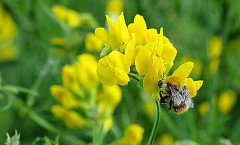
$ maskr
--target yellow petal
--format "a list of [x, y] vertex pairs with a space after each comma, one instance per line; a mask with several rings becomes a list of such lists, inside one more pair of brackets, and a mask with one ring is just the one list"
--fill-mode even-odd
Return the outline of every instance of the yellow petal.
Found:
[[130, 41], [127, 45], [125, 51], [126, 62], [128, 66], [129, 65], [130, 66], [133, 62], [134, 56], [134, 52], [135, 40], [135, 36], [133, 35], [132, 39]]
[[156, 45], [157, 47], [156, 46], [155, 51], [158, 56], [162, 56], [163, 46], [163, 29], [161, 26], [160, 31], [160, 32], [158, 40], [158, 44]]
[[97, 61], [95, 57], [93, 55], [89, 54], [82, 54], [78, 56], [78, 61], [76, 62], [76, 66], [79, 82], [82, 87], [86, 89], [96, 88], [99, 82], [98, 81], [96, 72], [97, 68]]
[[105, 28], [96, 28], [95, 31], [96, 36], [101, 40], [102, 40], [102, 42], [106, 45], [108, 41], [109, 35], [108, 37], [108, 33], [103, 29]]
[[156, 42], [158, 37], [157, 30], [155, 29], [147, 29], [147, 42]]
[[62, 104], [63, 104], [63, 106], [67, 108], [71, 108], [76, 107], [78, 102], [70, 92], [65, 88], [61, 86], [52, 85], [50, 89], [51, 93], [56, 99], [58, 101]]
[[203, 81], [201, 80], [197, 81], [194, 81], [194, 82], [196, 86], [196, 90], [199, 90], [201, 87], [203, 83]]
[[97, 52], [101, 51], [104, 46], [102, 40], [97, 37], [96, 36], [94, 33], [88, 33], [85, 40], [85, 44], [88, 51], [93, 52]]
[[119, 84], [123, 86], [127, 85], [130, 80], [128, 74], [118, 67], [116, 67], [115, 70], [115, 76], [116, 80], [118, 83]]
[[124, 43], [128, 43], [130, 40], [130, 36], [126, 25], [123, 13], [123, 11], [120, 16], [117, 18], [116, 23], [116, 24], [118, 28], [118, 30], [120, 34], [121, 39]]
[[185, 85], [191, 96], [191, 98], [195, 97], [197, 93], [196, 86], [193, 80], [194, 79], [188, 78], [187, 77], [185, 84]]
[[139, 52], [136, 57], [135, 62], [136, 69], [139, 75], [139, 76], [143, 76], [144, 75], [148, 72], [149, 68], [150, 58], [151, 58], [154, 45], [153, 41], [152, 43], [148, 43], [147, 45], [143, 46], [143, 47]]
[[106, 17], [108, 23], [109, 29], [109, 33], [111, 36], [110, 43], [112, 50], [118, 47], [122, 42], [120, 36], [119, 31], [117, 27], [113, 22], [107, 14]]
[[130, 67], [126, 61], [125, 55], [118, 51], [113, 51], [107, 56], [112, 60], [110, 61], [114, 62], [114, 66], [117, 67], [118, 67], [124, 71], [128, 74], [130, 71]]
[[176, 70], [175, 71], [173, 74], [173, 76], [175, 76], [181, 79], [183, 83], [184, 83], [187, 78], [191, 72], [193, 68], [194, 64], [193, 62], [188, 62], [183, 64]]
[[139, 15], [136, 15], [134, 19], [134, 23], [129, 24], [128, 26], [128, 30], [130, 34], [133, 33], [135, 33], [136, 41], [136, 45], [140, 45], [145, 43], [146, 39], [145, 41], [147, 32], [147, 27], [144, 19], [143, 16]]
[[143, 87], [147, 93], [148, 92], [150, 94], [155, 94], [159, 92], [160, 90], [159, 86], [158, 85], [159, 79], [160, 81], [163, 77], [163, 73], [165, 70], [166, 69], [163, 63], [163, 61], [161, 57], [160, 58], [158, 57], [153, 57], [153, 58], [152, 62], [151, 67], [148, 72], [145, 76], [143, 80]]
[[163, 47], [162, 53], [162, 57], [165, 63], [166, 62], [173, 62], [177, 54], [177, 52], [176, 48], [172, 47], [174, 46], [169, 44], [164, 44]]
[[164, 64], [166, 69], [164, 73], [165, 76], [168, 74], [174, 63], [173, 62], [169, 62], [169, 63]]
[[97, 74], [99, 81], [108, 86], [111, 86], [115, 84], [116, 82], [116, 81], [114, 73], [113, 62], [111, 62], [111, 60], [107, 57], [109, 56], [104, 56], [106, 57], [101, 58], [98, 63], [97, 68]]
[[69, 89], [75, 92], [76, 93], [78, 93], [79, 89], [78, 81], [77, 78], [76, 74], [76, 70], [74, 66], [65, 65], [62, 70], [62, 80], [63, 86], [64, 86]]

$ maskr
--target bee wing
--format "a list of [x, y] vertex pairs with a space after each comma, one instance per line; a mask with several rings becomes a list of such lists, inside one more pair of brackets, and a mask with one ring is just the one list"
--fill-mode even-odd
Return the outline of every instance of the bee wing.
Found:
[[192, 99], [189, 93], [186, 88], [187, 87], [184, 87], [183, 92], [182, 96], [183, 95], [185, 99], [184, 103], [185, 101], [185, 104], [191, 108], [195, 107], [194, 106], [193, 100]]
[[185, 97], [179, 93], [180, 92], [175, 90], [175, 89], [172, 89], [171, 94], [172, 92], [172, 99], [175, 105], [179, 106], [181, 103], [185, 101]]

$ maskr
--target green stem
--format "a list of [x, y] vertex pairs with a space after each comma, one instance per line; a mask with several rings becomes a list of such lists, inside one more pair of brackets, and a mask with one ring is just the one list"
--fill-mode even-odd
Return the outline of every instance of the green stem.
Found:
[[149, 139], [148, 144], [149, 145], [153, 145], [154, 141], [154, 139], [156, 135], [157, 132], [160, 119], [160, 102], [156, 101], [155, 100], [156, 106], [156, 117], [154, 125]]
[[130, 76], [128, 77], [131, 77], [138, 81], [140, 81], [141, 78], [136, 74], [132, 73], [127, 74]]
[[[39, 74], [38, 77], [34, 83], [32, 88], [30, 89], [36, 91], [39, 87], [40, 86], [43, 79], [44, 78], [51, 67], [53, 63], [53, 60], [52, 59], [48, 59], [43, 68]], [[27, 97], [27, 105], [31, 107], [32, 105], [33, 107], [36, 97], [36, 96], [29, 94]]]

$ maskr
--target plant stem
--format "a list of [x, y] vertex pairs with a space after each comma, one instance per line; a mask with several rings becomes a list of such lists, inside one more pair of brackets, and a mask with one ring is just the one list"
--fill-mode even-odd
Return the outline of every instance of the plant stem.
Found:
[[156, 101], [155, 100], [156, 106], [156, 117], [153, 128], [151, 132], [151, 133], [150, 137], [148, 141], [148, 145], [153, 145], [154, 141], [154, 139], [156, 135], [157, 132], [160, 119], [160, 102]]
[[128, 75], [138, 81], [140, 80], [140, 78], [137, 74], [131, 73], [128, 74]]

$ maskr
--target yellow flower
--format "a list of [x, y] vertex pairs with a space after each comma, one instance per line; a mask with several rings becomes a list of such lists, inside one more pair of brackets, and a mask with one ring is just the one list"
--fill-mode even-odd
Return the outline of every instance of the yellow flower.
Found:
[[101, 121], [103, 117], [104, 119], [104, 116], [107, 116], [113, 113], [116, 107], [119, 103], [120, 102], [122, 97], [122, 93], [121, 88], [117, 85], [111, 86], [107, 86], [103, 85], [102, 87], [102, 91], [99, 92], [97, 97], [98, 107], [98, 112], [99, 118]]
[[207, 45], [207, 54], [210, 59], [218, 59], [221, 54], [222, 50], [222, 40], [221, 36], [214, 36], [216, 37], [212, 37], [209, 41]]
[[0, 41], [5, 41], [12, 40], [16, 37], [17, 33], [18, 29], [17, 31], [17, 26], [13, 20], [11, 16], [8, 12], [4, 10], [2, 3], [0, 1], [0, 33], [1, 31], [0, 36]]
[[53, 37], [55, 38], [51, 38], [50, 41], [51, 44], [56, 45], [64, 46], [66, 43], [65, 39], [60, 37]]
[[14, 60], [17, 56], [17, 50], [16, 46], [11, 43], [13, 42], [2, 42], [4, 43], [0, 44], [0, 61], [5, 61]]
[[166, 134], [162, 134], [160, 138], [156, 141], [155, 145], [174, 145], [174, 141], [173, 137], [169, 134], [165, 133]]
[[80, 114], [76, 113], [78, 112], [68, 110], [63, 107], [58, 105], [55, 105], [51, 107], [51, 110], [54, 115], [58, 118], [62, 120], [63, 120], [67, 127], [74, 129], [75, 128], [82, 128], [84, 126], [85, 122], [85, 121]]
[[150, 94], [155, 94], [159, 92], [160, 90], [158, 83], [163, 77], [163, 75], [168, 73], [168, 72], [172, 66], [177, 53], [176, 49], [173, 46], [167, 38], [163, 36], [163, 28], [161, 28], [160, 33], [156, 42], [151, 42], [141, 48], [136, 57], [135, 63], [138, 74], [141, 76], [145, 75], [144, 79], [143, 80], [143, 86], [146, 91]]
[[143, 137], [144, 129], [140, 126], [136, 124], [131, 124], [133, 125], [130, 125], [125, 129], [123, 138], [116, 144], [120, 145], [139, 145], [141, 142]]
[[220, 36], [216, 36], [212, 38], [211, 38], [207, 45], [207, 54], [210, 59], [209, 70], [211, 75], [213, 75], [217, 72], [220, 61], [219, 56], [221, 55], [222, 49], [222, 38]]
[[82, 25], [82, 21], [80, 16], [76, 11], [72, 10], [60, 5], [54, 5], [52, 8], [53, 12], [56, 16], [59, 19], [64, 22], [69, 23], [67, 24], [71, 27], [77, 28], [75, 27], [81, 27]]
[[190, 94], [192, 98], [196, 96], [197, 92], [200, 88], [202, 86], [203, 82], [202, 80], [197, 81], [193, 81], [193, 79], [189, 78], [188, 77], [191, 72], [194, 65], [194, 63], [192, 62], [188, 62], [183, 64], [176, 70], [175, 70], [172, 76], [172, 77], [176, 77], [176, 78], [180, 79], [181, 83], [185, 85]]
[[11, 16], [8, 12], [4, 10], [2, 3], [0, 2], [0, 38], [0, 61], [7, 61], [16, 59], [17, 55], [17, 49], [15, 45], [14, 46], [13, 41], [17, 34], [17, 26]]
[[143, 109], [143, 113], [152, 118], [154, 118], [156, 113], [155, 104], [153, 100], [148, 100], [147, 104], [145, 105]]
[[61, 86], [52, 85], [50, 89], [51, 93], [57, 100], [58, 101], [65, 107], [68, 108], [72, 108], [77, 106], [78, 104], [78, 102], [70, 92], [65, 88]]
[[130, 36], [126, 25], [123, 13], [121, 13], [121, 15], [117, 18], [116, 23], [115, 25], [113, 21], [112, 21], [108, 15], [106, 15], [106, 17], [108, 24], [109, 28], [109, 32], [107, 32], [102, 28], [97, 28], [95, 31], [96, 36], [100, 39], [101, 39], [104, 44], [106, 47], [107, 48], [111, 48], [111, 50], [118, 49], [119, 49], [120, 45], [124, 44], [123, 43], [127, 44], [130, 40]]
[[217, 73], [215, 72], [217, 72], [220, 61], [219, 59], [214, 59], [210, 61], [209, 68], [210, 74], [213, 75]]
[[77, 74], [79, 80], [80, 86], [81, 86], [86, 89], [92, 89], [97, 87], [98, 83], [97, 75], [96, 72], [97, 66], [97, 62], [96, 58], [92, 55], [88, 54], [83, 54], [78, 56], [78, 61], [76, 62]]
[[97, 37], [96, 36], [96, 35], [92, 33], [88, 33], [85, 40], [85, 44], [88, 51], [93, 52], [97, 52], [101, 51], [104, 46], [104, 45], [101, 40]]
[[118, 15], [122, 12], [123, 8], [123, 1], [121, 0], [109, 0], [107, 4], [106, 13], [111, 15], [112, 14], [117, 14]]
[[198, 107], [199, 108], [199, 112], [201, 117], [204, 117], [208, 111], [210, 107], [208, 102], [206, 101], [202, 102], [201, 102]]
[[75, 92], [76, 93], [80, 92], [79, 91], [79, 86], [76, 74], [76, 68], [73, 66], [65, 65], [62, 69], [62, 80], [63, 86]]
[[227, 90], [222, 93], [220, 95], [218, 103], [219, 112], [224, 115], [225, 114], [226, 114], [231, 111], [231, 110], [236, 102], [237, 98], [237, 96], [235, 92], [231, 90]]
[[106, 85], [110, 86], [115, 84], [117, 83], [123, 86], [128, 84], [128, 83], [130, 80], [128, 74], [130, 71], [130, 67], [127, 63], [125, 57], [125, 55], [117, 51], [112, 51], [109, 55], [104, 57], [99, 60], [97, 68], [97, 73], [99, 81]]

